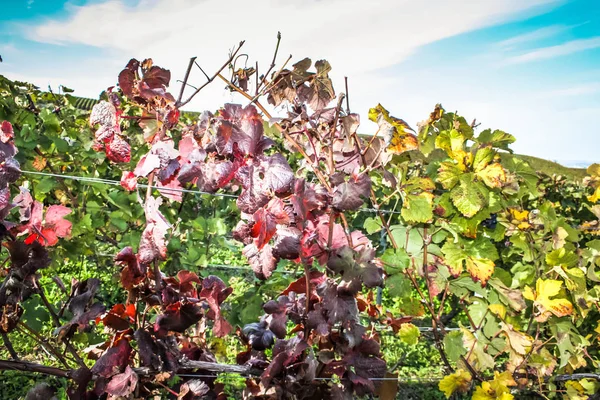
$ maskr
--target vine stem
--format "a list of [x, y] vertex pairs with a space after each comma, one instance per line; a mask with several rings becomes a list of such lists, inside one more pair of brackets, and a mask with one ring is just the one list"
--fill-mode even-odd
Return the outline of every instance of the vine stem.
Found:
[[449, 371], [454, 372], [454, 370], [447, 357], [442, 340], [440, 337], [438, 330], [438, 326], [440, 323], [434, 308], [433, 296], [431, 292], [428, 267], [428, 247], [430, 240], [427, 232], [428, 230], [428, 226], [426, 223], [423, 229], [423, 258], [422, 265], [430, 306], [431, 304], [432, 316], [432, 324], [434, 339], [443, 362], [446, 367]]
[[[61, 323], [59, 318], [46, 297], [42, 287], [40, 286], [39, 281], [37, 277], [35, 277], [33, 283], [36, 290], [41, 299], [45, 306], [48, 310], [51, 316], [56, 327], [60, 327]], [[64, 337], [63, 341], [67, 349], [79, 365], [84, 368], [87, 368], [86, 364], [81, 358], [74, 347], [68, 339]]]
[[303, 262], [306, 284], [306, 291], [305, 289], [306, 301], [305, 308], [303, 317], [304, 325], [304, 340], [308, 340], [309, 333], [308, 322], [308, 316], [310, 304], [310, 269], [308, 264], [305, 259]]
[[[394, 249], [398, 249], [398, 246], [387, 223], [383, 214], [380, 209], [380, 206], [377, 200], [375, 192], [372, 187], [370, 190], [370, 195], [372, 204], [375, 209], [386, 232]], [[357, 133], [353, 131], [352, 135], [357, 151], [360, 155], [361, 161], [364, 168], [367, 168], [367, 164], [365, 156], [363, 153], [359, 138]]]
[[[261, 86], [265, 83], [265, 79], [266, 80], [268, 75], [275, 66], [276, 64], [276, 60], [281, 40], [281, 32], [277, 32], [277, 41], [272, 61], [267, 71], [263, 76], [262, 80], [258, 83], [256, 87], [256, 91], [255, 95], [258, 95], [259, 90]], [[256, 73], [257, 83], [259, 78], [258, 73], [258, 65], [257, 63]]]
[[66, 378], [70, 378], [70, 370], [66, 370], [58, 368], [45, 366], [43, 365], [22, 361], [18, 361], [0, 360], [0, 370], [14, 370], [26, 372], [34, 372], [60, 377]]
[[[182, 86], [176, 103], [180, 103], [182, 99], [185, 89], [187, 85], [187, 81], [188, 81], [191, 70], [197, 57], [193, 56], [195, 57], [190, 58], [190, 60], [185, 74], [184, 79], [182, 82]], [[197, 87], [196, 90], [198, 90]]]
[[34, 330], [26, 324], [20, 321], [18, 323], [18, 327], [28, 334], [32, 337], [57, 358], [65, 367], [70, 367], [66, 361], [59, 351], [46, 340], [42, 337]]
[[3, 332], [0, 334], [4, 343], [4, 344], [13, 360], [18, 361], [19, 359], [18, 355], [13, 346], [9, 338], [7, 333]]
[[220, 76], [221, 72], [229, 65], [236, 56], [239, 51], [243, 45], [245, 41], [241, 41], [237, 47], [232, 53], [229, 58], [214, 75], [209, 78], [207, 82], [206, 82], [195, 90], [192, 95], [188, 97], [185, 101], [176, 101], [176, 108], [180, 108], [184, 106], [190, 102], [200, 91], [214, 80], [218, 76]]

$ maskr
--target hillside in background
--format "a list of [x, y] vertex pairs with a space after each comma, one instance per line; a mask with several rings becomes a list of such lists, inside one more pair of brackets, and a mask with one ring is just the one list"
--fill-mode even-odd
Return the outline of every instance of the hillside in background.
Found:
[[567, 167], [555, 162], [532, 156], [518, 154], [502, 153], [502, 158], [506, 159], [511, 157], [515, 157], [527, 162], [530, 166], [538, 172], [542, 172], [548, 175], [556, 174], [561, 175], [573, 180], [582, 180], [586, 175], [586, 168], [575, 168]]

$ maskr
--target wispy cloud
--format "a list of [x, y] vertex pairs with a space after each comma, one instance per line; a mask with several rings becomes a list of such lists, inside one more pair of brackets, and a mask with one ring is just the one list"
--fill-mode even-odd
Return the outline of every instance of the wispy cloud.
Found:
[[593, 94], [600, 92], [600, 82], [590, 82], [588, 83], [575, 85], [570, 87], [552, 90], [540, 94], [541, 97], [550, 96], [566, 97], [571, 96], [582, 96], [586, 95]]
[[533, 42], [553, 37], [571, 28], [571, 27], [563, 25], [553, 25], [534, 30], [520, 35], [514, 36], [505, 40], [498, 42], [498, 45], [506, 49], [514, 48], [515, 46], [530, 42]]
[[509, 57], [504, 60], [504, 64], [507, 65], [518, 64], [554, 58], [593, 49], [600, 48], [600, 36], [592, 37], [593, 38], [575, 40], [552, 46], [539, 48], [516, 56]]
[[[154, 53], [171, 60], [184, 49], [208, 55], [221, 54], [224, 48], [228, 48], [241, 39], [247, 39], [245, 51], [268, 59], [272, 49], [268, 46], [277, 30], [281, 30], [284, 37], [281, 50], [299, 56], [311, 54], [317, 57], [326, 56], [334, 65], [344, 65], [347, 73], [384, 68], [403, 61], [419, 47], [446, 38], [500, 23], [534, 7], [555, 4], [561, 0], [527, 0], [465, 1], [432, 0], [426, 3], [405, 1], [384, 1], [368, 4], [361, 0], [333, 0], [327, 1], [309, 0], [299, 3], [276, 0], [263, 7], [249, 7], [246, 0], [230, 0], [225, 8], [221, 0], [144, 0], [133, 6], [128, 6], [121, 1], [112, 1], [78, 7], [70, 6], [71, 13], [66, 21], [49, 21], [27, 30], [26, 35], [33, 40], [49, 43], [74, 43], [121, 50], [128, 53]], [[231, 10], [240, 10], [240, 18], [231, 19]]]

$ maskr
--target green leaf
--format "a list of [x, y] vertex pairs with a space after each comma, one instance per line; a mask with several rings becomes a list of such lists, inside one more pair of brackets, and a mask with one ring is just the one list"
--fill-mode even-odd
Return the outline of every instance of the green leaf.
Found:
[[491, 163], [496, 153], [490, 146], [484, 146], [486, 147], [479, 148], [475, 154], [473, 162], [473, 167], [474, 171], [478, 172], [484, 169], [487, 165]]
[[451, 161], [445, 161], [440, 164], [440, 168], [438, 170], [438, 174], [437, 179], [442, 185], [446, 189], [452, 189], [458, 182], [460, 177], [464, 171], [455, 163]]
[[403, 204], [401, 212], [402, 217], [409, 223], [423, 223], [427, 222], [433, 218], [433, 213], [432, 209], [433, 203], [433, 195], [428, 192], [423, 192], [418, 195], [407, 195]]
[[379, 218], [368, 217], [365, 221], [362, 227], [366, 230], [367, 234], [372, 234], [377, 232], [381, 230], [382, 226], [381, 222]]
[[406, 298], [411, 296], [412, 290], [412, 285], [410, 281], [402, 274], [396, 274], [389, 277], [385, 280], [385, 286], [388, 290], [389, 295], [393, 297]]
[[449, 267], [450, 271], [454, 276], [458, 276], [463, 270], [465, 266], [474, 280], [478, 280], [485, 284], [492, 274], [494, 269], [494, 261], [498, 259], [498, 253], [493, 243], [487, 238], [481, 236], [474, 240], [467, 240], [463, 239], [456, 243], [452, 241], [446, 241], [441, 250]]
[[398, 332], [400, 339], [404, 342], [410, 345], [416, 345], [420, 336], [420, 332], [417, 326], [411, 323], [405, 323], [401, 325], [401, 326]]
[[466, 217], [472, 217], [486, 205], [487, 201], [487, 189], [479, 183], [474, 181], [474, 177], [472, 173], [463, 175], [460, 177], [458, 186], [454, 187], [450, 193], [451, 198], [453, 203], [460, 212]]
[[463, 344], [463, 335], [461, 331], [452, 331], [447, 333], [443, 340], [445, 350], [448, 357], [451, 362], [457, 362], [461, 356], [466, 355], [467, 351]]
[[392, 225], [390, 228], [393, 237], [397, 245], [405, 250], [409, 256], [413, 256], [418, 255], [422, 253], [423, 243], [423, 230], [416, 228], [412, 228], [402, 225]]
[[493, 133], [490, 129], [486, 129], [480, 133], [476, 140], [478, 142], [482, 144], [489, 144], [494, 147], [508, 151], [512, 153], [512, 151], [508, 146], [516, 141], [515, 137], [503, 131], [499, 130], [494, 130]]
[[55, 113], [46, 108], [40, 112], [39, 117], [41, 118], [44, 125], [45, 129], [53, 133], [57, 133], [61, 130], [60, 127], [60, 122], [57, 117]]
[[56, 147], [57, 151], [61, 153], [65, 153], [69, 151], [71, 146], [70, 146], [68, 142], [63, 139], [59, 137], [55, 137], [51, 139], [53, 140], [52, 141]]
[[40, 181], [35, 187], [36, 192], [43, 193], [48, 193], [52, 190], [57, 186], [57, 181], [55, 178], [49, 177], [45, 177], [40, 180]]
[[389, 275], [398, 273], [406, 269], [410, 264], [410, 259], [405, 249], [401, 248], [396, 249], [388, 248], [380, 258], [384, 264], [386, 273]]
[[126, 219], [124, 217], [124, 213], [120, 211], [115, 211], [111, 213], [110, 212], [109, 222], [123, 232], [127, 230], [128, 230], [128, 223]]
[[45, 323], [49, 322], [51, 320], [49, 312], [45, 305], [41, 303], [39, 296], [35, 296], [22, 303], [24, 309], [23, 320], [27, 325], [39, 333], [43, 328]]
[[90, 214], [86, 214], [83, 218], [80, 219], [77, 223], [73, 224], [72, 232], [72, 236], [78, 236], [91, 230], [92, 228], [92, 221], [91, 216]]
[[574, 266], [578, 261], [578, 256], [571, 251], [569, 251], [564, 248], [560, 248], [552, 251], [546, 254], [546, 258], [545, 259], [548, 264], [552, 266], [563, 266], [567, 267]]

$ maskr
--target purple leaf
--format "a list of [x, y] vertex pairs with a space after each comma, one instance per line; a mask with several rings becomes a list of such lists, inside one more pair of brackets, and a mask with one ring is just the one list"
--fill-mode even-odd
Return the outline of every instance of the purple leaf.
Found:
[[99, 358], [91, 369], [91, 372], [104, 378], [108, 378], [122, 372], [128, 364], [130, 355], [132, 350], [128, 340], [124, 339], [120, 339], [113, 347], [108, 348], [100, 358]]
[[351, 176], [349, 182], [346, 182], [336, 187], [334, 194], [332, 205], [339, 210], [343, 211], [356, 210], [361, 207], [364, 202], [362, 198], [369, 196], [371, 188], [371, 181], [369, 177], [365, 172], [357, 177]]
[[126, 397], [133, 393], [137, 385], [138, 381], [138, 377], [136, 373], [128, 366], [127, 366], [124, 372], [113, 376], [109, 383], [107, 384], [106, 388], [106, 392], [111, 395], [116, 396]]

